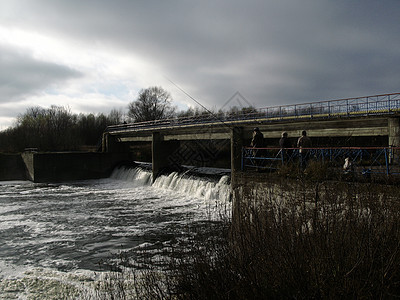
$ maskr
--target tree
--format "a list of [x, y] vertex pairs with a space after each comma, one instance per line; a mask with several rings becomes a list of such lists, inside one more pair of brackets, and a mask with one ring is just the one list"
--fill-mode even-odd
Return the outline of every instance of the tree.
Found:
[[142, 89], [139, 93], [137, 100], [130, 103], [128, 107], [128, 116], [136, 122], [155, 120], [169, 118], [174, 116], [175, 112], [175, 108], [171, 104], [172, 99], [169, 93], [160, 87], [150, 87], [146, 89]]
[[108, 115], [108, 121], [110, 124], [114, 124], [114, 125], [122, 123], [123, 119], [123, 114], [121, 110], [113, 109], [112, 109], [110, 113]]
[[0, 152], [20, 152], [29, 147], [33, 147], [37, 148], [41, 151], [58, 151], [88, 149], [91, 145], [92, 148], [97, 147], [102, 136], [104, 129], [109, 125], [114, 125], [120, 123], [122, 119], [122, 112], [113, 109], [107, 117], [102, 113], [95, 115], [93, 113], [86, 115], [82, 113], [78, 115], [72, 113], [68, 107], [65, 107], [52, 105], [50, 108], [43, 108], [38, 106], [28, 108], [25, 113], [19, 115], [14, 127], [4, 131], [0, 131]]

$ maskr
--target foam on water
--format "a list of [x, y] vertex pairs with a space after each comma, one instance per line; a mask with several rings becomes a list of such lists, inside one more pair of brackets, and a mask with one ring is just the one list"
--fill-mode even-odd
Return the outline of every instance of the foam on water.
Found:
[[119, 167], [115, 169], [111, 175], [111, 178], [122, 180], [129, 182], [133, 185], [136, 186], [141, 186], [150, 185], [152, 181], [152, 176], [151, 172], [148, 171], [138, 167], [136, 168], [131, 168]]
[[177, 172], [173, 172], [167, 175], [162, 175], [156, 178], [156, 180], [152, 184], [153, 179], [150, 171], [143, 169], [139, 167], [135, 168], [130, 168], [120, 167], [115, 169], [111, 176], [111, 178], [132, 182], [136, 186], [140, 186], [151, 185], [156, 188], [171, 190], [184, 194], [208, 200], [230, 201], [230, 193], [229, 176], [225, 175], [220, 177], [219, 181], [193, 175], [181, 174]]
[[208, 200], [219, 200], [224, 201], [229, 200], [229, 191], [230, 189], [228, 184], [229, 178], [228, 176], [223, 176], [218, 182], [214, 182], [209, 180], [192, 176], [179, 175], [176, 171], [168, 175], [162, 175], [157, 178], [154, 183], [153, 186], [172, 190], [186, 194], [191, 195], [195, 197], [204, 198]]
[[173, 173], [158, 177], [153, 184], [151, 172], [143, 168], [121, 168], [116, 169], [109, 179], [73, 182], [57, 184], [37, 184], [26, 181], [0, 182], [0, 270], [0, 299], [57, 299], [61, 295], [65, 298], [79, 298], [77, 295], [83, 291], [90, 294], [99, 275], [107, 272], [105, 261], [114, 262], [116, 254], [129, 251], [135, 260], [136, 255], [146, 250], [156, 259], [165, 256], [165, 249], [182, 240], [188, 238], [187, 225], [216, 218], [218, 209], [223, 206], [229, 206], [229, 178], [223, 175], [218, 181], [186, 174]]

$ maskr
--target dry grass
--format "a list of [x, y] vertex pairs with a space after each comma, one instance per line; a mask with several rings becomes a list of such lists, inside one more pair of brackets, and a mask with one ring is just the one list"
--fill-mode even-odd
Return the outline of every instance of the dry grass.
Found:
[[298, 182], [298, 185], [272, 186], [265, 189], [237, 189], [236, 199], [240, 199], [240, 204], [236, 203], [236, 219], [233, 223], [225, 240], [216, 242], [203, 241], [195, 246], [194, 257], [179, 259], [173, 272], [176, 284], [176, 294], [181, 299], [251, 299], [280, 298], [294, 299], [381, 298], [400, 297], [400, 213], [397, 192], [397, 188], [387, 189], [383, 186], [367, 185]]
[[137, 284], [136, 294], [138, 299], [339, 299], [343, 298], [360, 299], [383, 299], [400, 297], [400, 218], [399, 187], [386, 185], [303, 181], [299, 180], [286, 183], [249, 187], [241, 187], [235, 190], [234, 222], [225, 221], [221, 224], [217, 235], [196, 233], [197, 238], [186, 251], [177, 251], [168, 271], [161, 273], [154, 270], [145, 272]]

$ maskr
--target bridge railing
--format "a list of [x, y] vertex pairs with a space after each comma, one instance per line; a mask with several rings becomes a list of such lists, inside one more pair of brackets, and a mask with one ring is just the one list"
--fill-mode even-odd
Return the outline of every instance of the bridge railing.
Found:
[[275, 106], [255, 109], [250, 112], [241, 112], [226, 114], [222, 113], [208, 114], [203, 114], [196, 116], [166, 119], [109, 126], [105, 130], [109, 132], [130, 131], [166, 127], [171, 128], [199, 124], [207, 124], [220, 122], [229, 125], [239, 121], [247, 121], [251, 122], [253, 120], [270, 122], [291, 119], [304, 119], [323, 118], [342, 117], [363, 116], [385, 114], [400, 112], [400, 93], [394, 93], [390, 94], [386, 94], [362, 97], [333, 100], [289, 105]]
[[[313, 161], [319, 162], [325, 164], [330, 168], [346, 173], [362, 174], [366, 176], [373, 174], [394, 175], [400, 175], [400, 147], [337, 147], [333, 148], [302, 148], [308, 152], [307, 164]], [[243, 147], [242, 152], [242, 170], [260, 169], [269, 170], [276, 170], [285, 165], [297, 165], [300, 167], [302, 157], [299, 152], [299, 148], [288, 148], [284, 149], [278, 148], [261, 148]], [[348, 162], [346, 167], [346, 157]]]
[[261, 108], [259, 110], [260, 112], [264, 112], [267, 118], [276, 118], [280, 119], [297, 117], [298, 118], [309, 118], [359, 115], [369, 115], [390, 113], [395, 112], [400, 110], [400, 93], [394, 93], [392, 94], [386, 94], [362, 97], [333, 100], [328, 100], [324, 101], [298, 104]]

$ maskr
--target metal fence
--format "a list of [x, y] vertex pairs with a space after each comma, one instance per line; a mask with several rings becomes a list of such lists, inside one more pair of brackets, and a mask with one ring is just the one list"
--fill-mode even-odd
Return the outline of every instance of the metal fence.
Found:
[[255, 121], [272, 122], [293, 119], [304, 119], [346, 117], [391, 114], [396, 112], [400, 112], [400, 93], [394, 93], [390, 94], [386, 94], [354, 98], [341, 99], [299, 104], [268, 107], [243, 111], [239, 111], [235, 113], [225, 113], [203, 114], [196, 116], [166, 119], [143, 122], [125, 124], [108, 126], [106, 132], [135, 131], [146, 130], [156, 128], [170, 128], [195, 125], [200, 124], [221, 123], [230, 126], [238, 122]]
[[347, 147], [325, 148], [302, 148], [308, 153], [305, 157], [301, 155], [298, 148], [289, 148], [285, 149], [275, 148], [259, 148], [243, 147], [242, 152], [242, 170], [260, 169], [269, 170], [276, 170], [285, 165], [297, 165], [301, 168], [302, 159], [306, 159], [306, 165], [313, 161], [322, 163], [335, 170], [339, 170], [344, 173], [361, 174], [367, 176], [371, 174], [396, 175], [400, 175], [400, 147]]
[[392, 113], [400, 110], [400, 93], [395, 93], [391, 94], [386, 94], [362, 97], [342, 99], [290, 105], [262, 108], [258, 110], [264, 113], [267, 118], [276, 118], [280, 119], [291, 118], [323, 118], [349, 116], [362, 116]]

